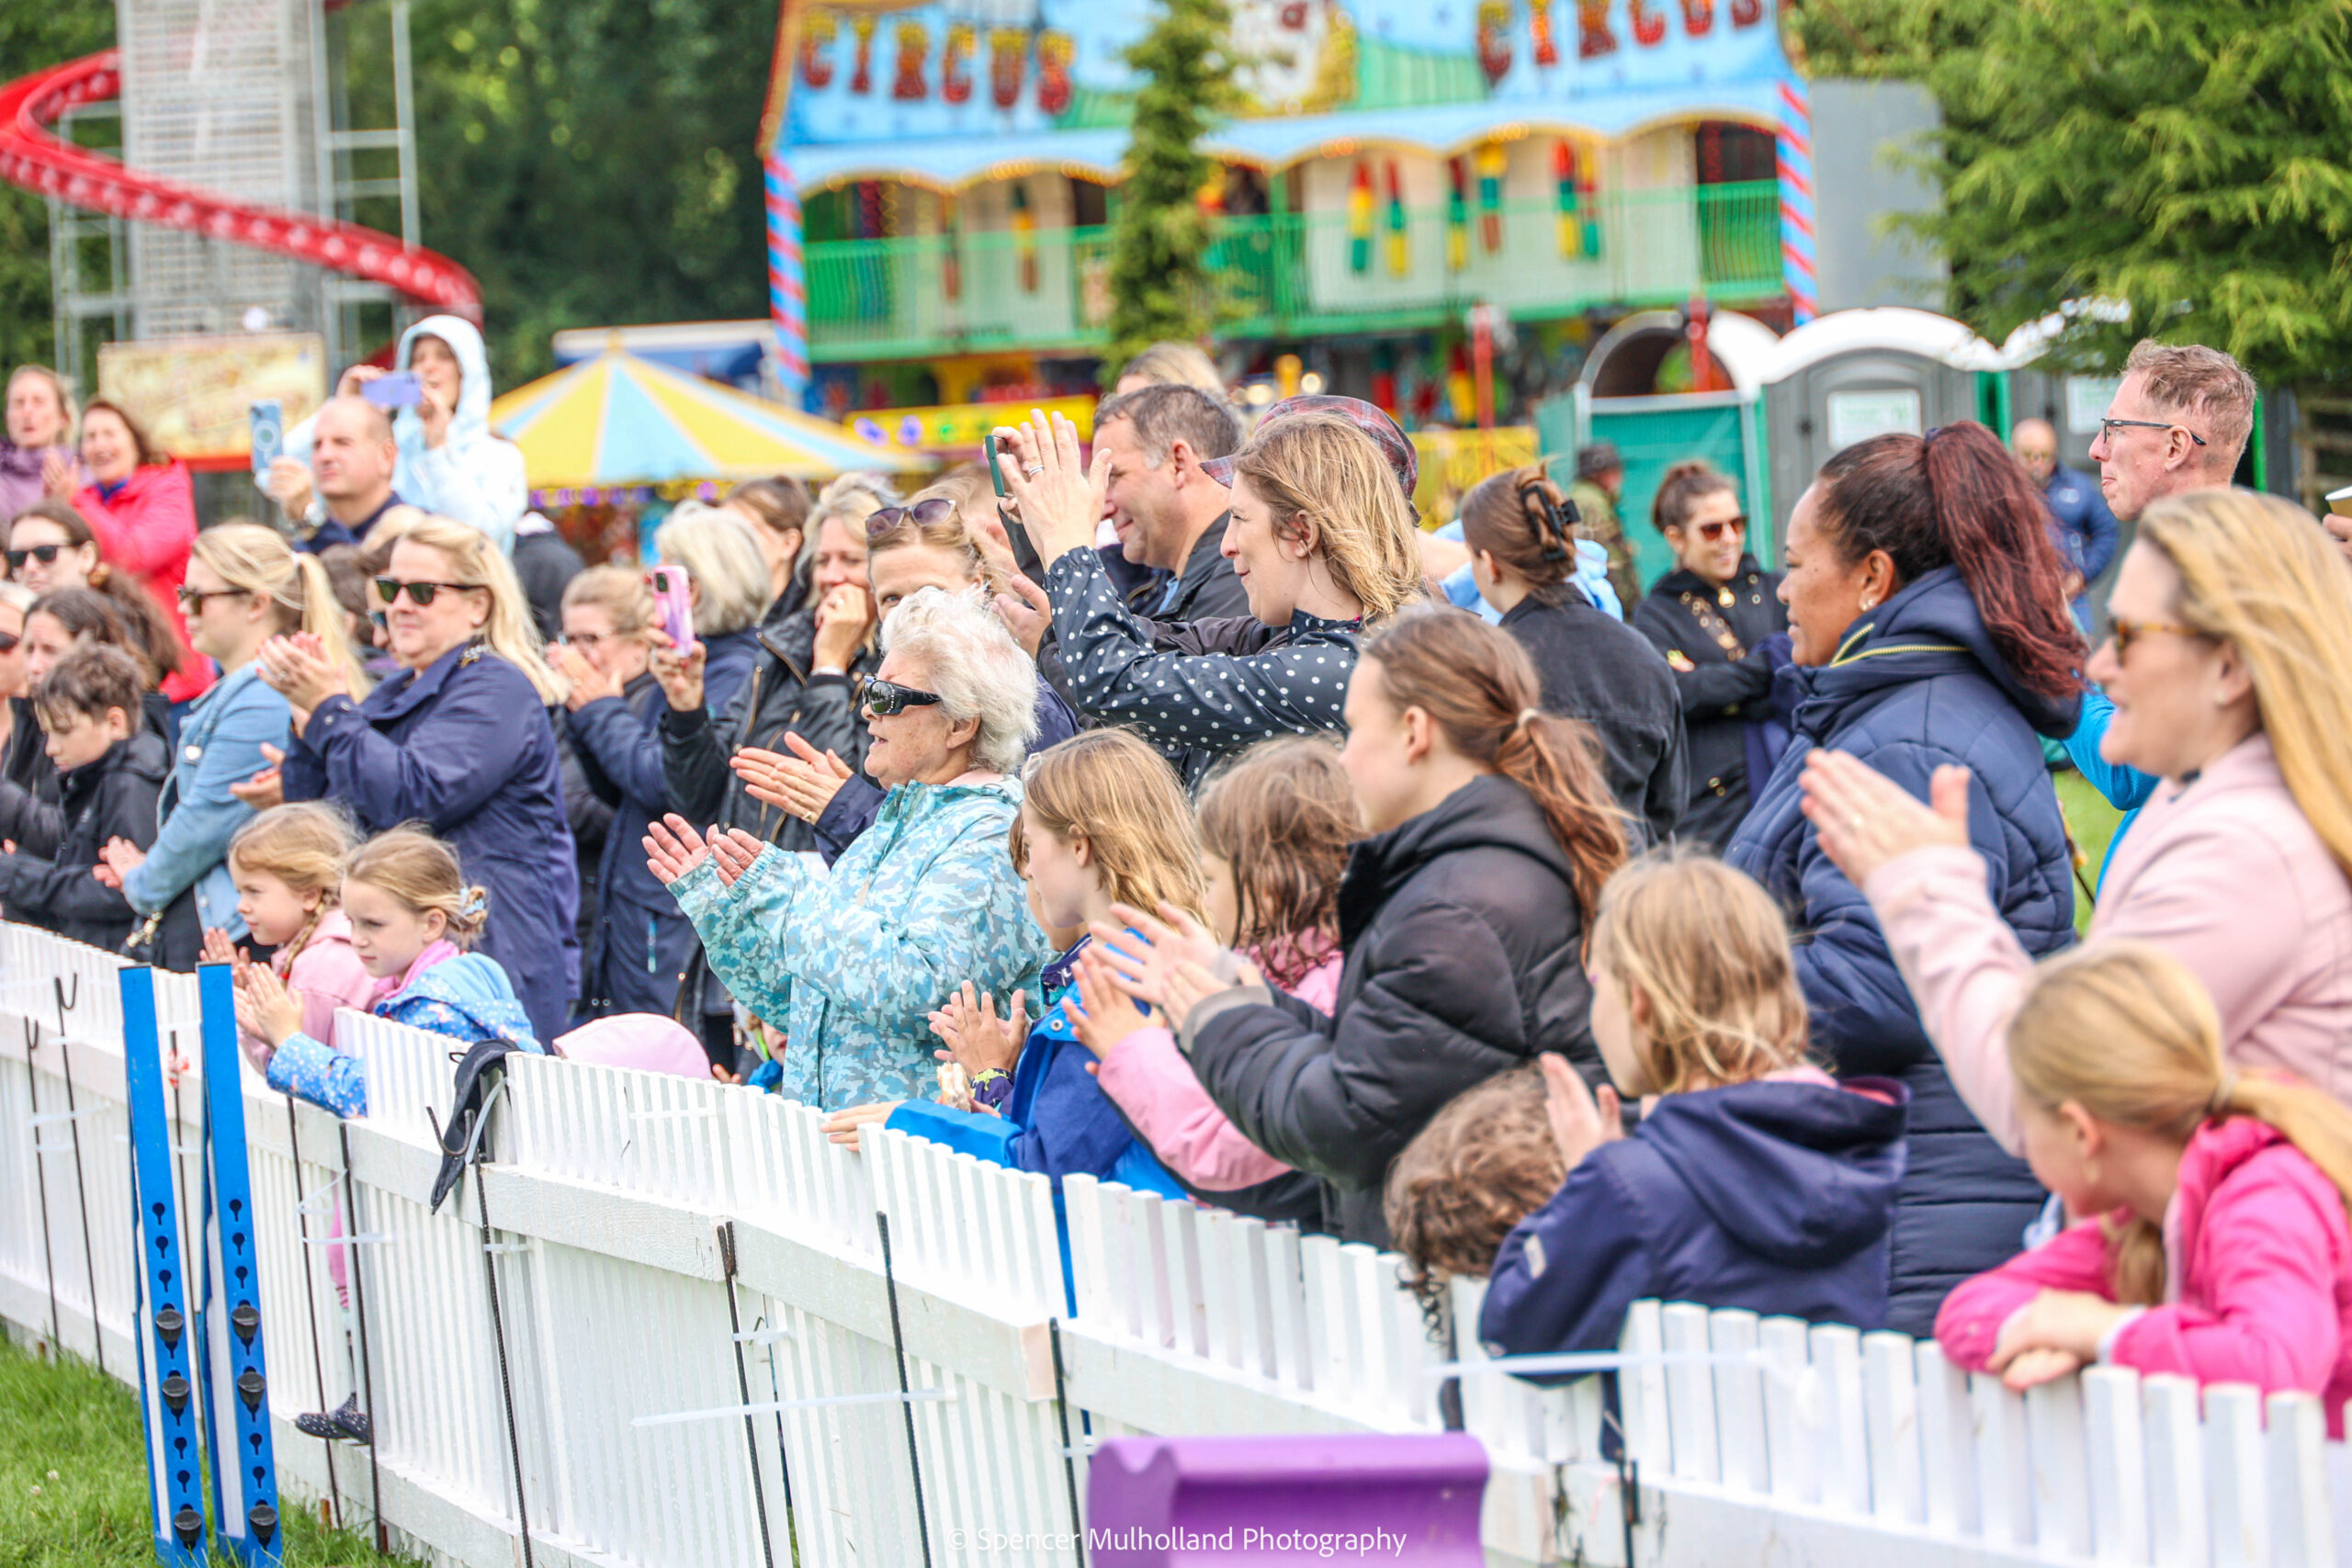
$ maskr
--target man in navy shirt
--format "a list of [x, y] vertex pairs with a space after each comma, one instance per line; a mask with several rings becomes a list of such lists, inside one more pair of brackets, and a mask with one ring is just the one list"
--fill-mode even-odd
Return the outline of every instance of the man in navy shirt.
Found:
[[[2080, 572], [2084, 590], [2098, 578], [2112, 559], [2119, 546], [2119, 523], [2103, 496], [2097, 478], [2060, 465], [2057, 456], [2057, 435], [2052, 424], [2041, 419], [2026, 419], [2014, 425], [2011, 443], [2014, 453], [2042, 492], [2055, 525], [2057, 543]], [[2086, 615], [2086, 599], [2078, 594], [2074, 604], [2078, 619]]]

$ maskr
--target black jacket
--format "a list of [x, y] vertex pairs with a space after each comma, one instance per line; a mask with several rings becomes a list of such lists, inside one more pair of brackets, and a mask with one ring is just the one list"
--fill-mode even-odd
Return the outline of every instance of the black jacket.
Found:
[[1766, 572], [1752, 556], [1744, 556], [1735, 578], [1719, 588], [1686, 570], [1675, 571], [1657, 583], [1633, 612], [1633, 622], [1671, 665], [1682, 706], [1690, 789], [1679, 837], [1720, 850], [1730, 842], [1750, 805], [1746, 732], [1749, 707], [1768, 699], [1773, 684], [1773, 664], [1753, 654], [1758, 644], [1787, 629], [1787, 613], [1777, 596], [1779, 573]]
[[52, 853], [64, 829], [57, 772], [46, 754], [45, 739], [29, 697], [9, 697], [13, 725], [4, 755], [0, 757], [0, 839], [15, 842], [20, 852], [43, 856]]
[[11, 919], [40, 926], [73, 940], [116, 951], [134, 928], [134, 911], [121, 892], [100, 884], [91, 873], [107, 841], [120, 836], [144, 850], [152, 846], [158, 833], [157, 804], [170, 764], [163, 739], [145, 729], [109, 749], [98, 761], [60, 775], [62, 829], [52, 855], [43, 857], [22, 852], [0, 856], [0, 908]]
[[549, 526], [518, 533], [512, 550], [512, 561], [542, 637], [551, 642], [561, 636], [561, 600], [567, 584], [583, 570], [582, 558], [561, 535]]
[[1590, 992], [1580, 960], [1583, 920], [1569, 865], [1532, 797], [1512, 780], [1491, 774], [1467, 784], [1433, 809], [1354, 846], [1338, 897], [1345, 963], [1332, 1018], [1261, 987], [1241, 987], [1208, 998], [1184, 1021], [1182, 1039], [1205, 1089], [1251, 1143], [1322, 1180], [1324, 1225], [1348, 1240], [1386, 1246], [1382, 1191], [1390, 1162], [1445, 1103], [1465, 1089], [1544, 1051], [1559, 1051], [1596, 1078], [1601, 1069], [1589, 1028]]
[[1688, 792], [1680, 703], [1668, 662], [1642, 636], [1571, 591], [1551, 605], [1529, 595], [1503, 615], [1500, 625], [1526, 649], [1537, 671], [1544, 711], [1586, 721], [1600, 739], [1606, 784], [1619, 806], [1642, 830], [1643, 842], [1659, 842], [1674, 830]]
[[[1222, 554], [1222, 545], [1231, 513], [1221, 513], [1193, 546], [1180, 572], [1172, 577], [1164, 571], [1127, 595], [1128, 607], [1138, 616], [1153, 621], [1180, 624], [1196, 620], [1247, 616], [1250, 614], [1244, 581]], [[1167, 597], [1171, 580], [1174, 585], [1174, 599]]]

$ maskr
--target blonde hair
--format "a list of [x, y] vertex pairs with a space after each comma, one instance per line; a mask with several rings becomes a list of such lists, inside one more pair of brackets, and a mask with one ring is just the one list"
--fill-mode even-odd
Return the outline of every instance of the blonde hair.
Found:
[[[2008, 1062], [2020, 1098], [2050, 1113], [2070, 1101], [2100, 1121], [2185, 1142], [2205, 1122], [2241, 1114], [2276, 1129], [2327, 1178], [2352, 1212], [2352, 1113], [2318, 1090], [2281, 1075], [2234, 1072], [2224, 1061], [2218, 1014], [2203, 985], [2179, 960], [2152, 943], [2112, 939], [2074, 950], [2041, 964], [2008, 1031]], [[2160, 1226], [2136, 1219], [2109, 1225], [2114, 1294], [2119, 1301], [2153, 1305], [2165, 1297], [2165, 1258]]]
[[728, 635], [756, 624], [768, 603], [768, 568], [749, 525], [734, 513], [691, 500], [679, 503], [655, 536], [660, 559], [684, 567], [702, 591], [694, 616], [695, 633], [702, 637]]
[[1708, 855], [1665, 849], [1634, 861], [1611, 877], [1603, 888], [1590, 937], [1589, 964], [1596, 973], [1646, 998], [1650, 1011], [1644, 1083], [1620, 1085], [1628, 1094], [1673, 1093], [1747, 1083], [1801, 1063], [1808, 1042], [1806, 1008], [1781, 911], [1761, 886]]
[[364, 697], [375, 684], [354, 652], [343, 617], [343, 609], [324, 564], [314, 555], [295, 551], [277, 531], [250, 522], [227, 522], [199, 532], [189, 551], [231, 588], [268, 602], [274, 612], [274, 631], [300, 631], [317, 636], [355, 700]]
[[1247, 477], [1259, 498], [1272, 511], [1277, 536], [1295, 540], [1308, 519], [1316, 525], [1318, 553], [1343, 587], [1363, 605], [1365, 620], [1383, 621], [1421, 596], [1421, 570], [1417, 520], [1389, 466], [1369, 436], [1351, 423], [1334, 414], [1314, 413], [1283, 420], [1256, 436], [1231, 460], [1236, 475]]
[[1567, 1174], [1547, 1121], [1545, 1081], [1532, 1060], [1478, 1083], [1449, 1100], [1411, 1140], [1391, 1166], [1385, 1187], [1384, 1209], [1394, 1248], [1406, 1260], [1401, 1281], [1416, 1295], [1432, 1334], [1445, 1322], [1446, 1284], [1453, 1277], [1485, 1277], [1510, 1231], [1555, 1193]]
[[354, 841], [349, 822], [340, 810], [321, 801], [283, 804], [260, 813], [239, 829], [231, 840], [226, 858], [231, 870], [272, 876], [298, 894], [318, 893], [322, 897], [311, 921], [285, 945], [288, 964], [312, 938], [320, 919], [337, 905], [345, 864]]
[[423, 826], [412, 823], [377, 834], [349, 854], [343, 872], [344, 883], [359, 883], [379, 889], [418, 915], [437, 909], [445, 916], [447, 938], [460, 948], [470, 946], [487, 921], [487, 894], [481, 886], [466, 885], [456, 851]]
[[[964, 515], [966, 486], [944, 480], [909, 497], [902, 504], [908, 510], [880, 533], [872, 532], [871, 515], [865, 536], [869, 562], [876, 554], [919, 545], [954, 553], [964, 565], [969, 581], [984, 585], [989, 596], [1005, 591], [1005, 585]], [[945, 500], [955, 508], [945, 519], [919, 525], [911, 515], [911, 508], [930, 500]]]
[[2140, 374], [2144, 395], [2163, 411], [2196, 416], [2207, 423], [2208, 466], [2233, 469], [2250, 435], [2257, 392], [2253, 378], [2227, 353], [2199, 344], [2166, 345], [2149, 338], [2135, 344], [2126, 361], [2125, 375]]
[[876, 511], [899, 502], [898, 491], [884, 477], [873, 473], [853, 472], [841, 475], [823, 486], [807, 517], [804, 536], [812, 541], [825, 520], [839, 520], [862, 534], [861, 525]]
[[2137, 538], [2170, 561], [2183, 582], [2174, 617], [2199, 632], [2233, 644], [2247, 662], [2261, 723], [2290, 795], [2339, 867], [2352, 875], [2352, 803], [2343, 785], [2352, 775], [2352, 655], [2344, 643], [2345, 627], [2352, 625], [2352, 578], [2333, 542], [2312, 514], [2289, 501], [2240, 490], [2212, 490], [2165, 498], [2150, 505], [2139, 521]]
[[586, 569], [572, 578], [563, 590], [561, 607], [594, 606], [605, 610], [611, 621], [615, 637], [640, 636], [653, 622], [656, 604], [640, 574], [624, 567], [607, 564]]
[[1034, 815], [1040, 826], [1066, 843], [1081, 838], [1090, 845], [1094, 872], [1112, 898], [1157, 916], [1162, 901], [1202, 919], [1207, 898], [1198, 841], [1182, 784], [1164, 757], [1128, 730], [1109, 728], [1081, 733], [1039, 753], [1029, 764], [1023, 789], [1023, 813], [1015, 815], [1007, 842], [1016, 870], [1025, 868], [1027, 850], [1023, 816]]
[[563, 700], [570, 683], [548, 666], [529, 605], [509, 559], [489, 536], [461, 522], [429, 513], [416, 519], [400, 536], [400, 541], [439, 551], [450, 561], [450, 581], [465, 587], [487, 591], [491, 612], [480, 637], [488, 649], [519, 669], [549, 706]]
[[1148, 346], [1127, 361], [1111, 379], [1112, 387], [1129, 377], [1138, 377], [1154, 385], [1183, 385], [1196, 388], [1221, 398], [1227, 395], [1227, 387], [1213, 360], [1197, 344], [1181, 341], [1160, 341]]

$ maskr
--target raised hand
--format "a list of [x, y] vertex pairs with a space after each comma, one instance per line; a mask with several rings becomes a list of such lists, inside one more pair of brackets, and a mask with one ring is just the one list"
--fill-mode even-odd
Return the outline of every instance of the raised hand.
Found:
[[797, 734], [787, 732], [785, 742], [798, 754], [790, 757], [758, 748], [740, 749], [729, 760], [729, 764], [744, 783], [746, 792], [757, 800], [777, 807], [804, 821], [815, 822], [850, 775], [850, 769], [831, 753], [819, 753]]
[[1560, 1055], [1546, 1052], [1538, 1057], [1545, 1082], [1547, 1119], [1565, 1168], [1573, 1169], [1599, 1145], [1623, 1137], [1622, 1106], [1615, 1089], [1605, 1083], [1596, 1096], [1588, 1089], [1580, 1074]]
[[1039, 584], [1015, 570], [1003, 577], [1007, 592], [995, 594], [991, 602], [994, 611], [1033, 660], [1036, 658], [1046, 633], [1052, 626], [1053, 606], [1047, 592]]
[[624, 694], [620, 682], [588, 660], [575, 647], [560, 644], [548, 649], [553, 661], [571, 684], [564, 702], [569, 711], [577, 712], [590, 703], [605, 697], [619, 697]]
[[1107, 448], [1097, 446], [1091, 467], [1080, 460], [1080, 446], [1075, 425], [1063, 414], [1033, 410], [1024, 425], [999, 427], [990, 438], [1003, 438], [1008, 448], [999, 459], [1007, 490], [1040, 558], [1047, 566], [1069, 550], [1091, 546], [1106, 503], [1110, 457]]
[[705, 840], [684, 818], [675, 814], [666, 814], [660, 821], [650, 821], [642, 843], [648, 854], [648, 869], [666, 886], [671, 886], [710, 855]]
[[723, 885], [731, 886], [770, 846], [766, 841], [740, 829], [731, 829], [722, 833], [714, 829], [707, 841]]
[[1024, 991], [1013, 991], [1008, 1014], [1001, 1021], [996, 1014], [992, 995], [979, 994], [968, 980], [929, 1019], [933, 1032], [947, 1044], [956, 1061], [973, 1076], [988, 1070], [1010, 1072], [1015, 1064], [1029, 1029]]
[[650, 667], [673, 712], [693, 712], [703, 707], [705, 699], [704, 676], [707, 650], [697, 638], [681, 657], [664, 630], [654, 626], [646, 632], [651, 646]]
[[52, 452], [42, 458], [42, 481], [44, 496], [50, 499], [69, 499], [79, 487], [79, 476], [76, 465], [72, 459]]
[[1849, 754], [1819, 748], [1807, 755], [1802, 778], [1804, 815], [1815, 825], [1823, 852], [1857, 886], [1880, 867], [1913, 851], [1932, 846], [1968, 847], [1969, 770], [1959, 766], [1940, 766], [1930, 779], [1931, 804], [1923, 804], [1899, 785]]
[[232, 784], [229, 787], [232, 796], [256, 811], [267, 810], [284, 803], [282, 764], [285, 753], [278, 748], [265, 743], [261, 749], [264, 757], [269, 765], [243, 783]]
[[1100, 1061], [1106, 1058], [1125, 1037], [1150, 1025], [1153, 1020], [1136, 1011], [1132, 1001], [1117, 983], [1111, 962], [1092, 947], [1080, 955], [1075, 969], [1076, 993], [1082, 1011], [1071, 1018], [1076, 1038]]
[[275, 971], [265, 965], [250, 965], [235, 991], [235, 1006], [240, 1028], [263, 1039], [274, 1049], [301, 1028], [301, 1006], [299, 995], [288, 989]]
[[327, 658], [322, 641], [312, 633], [294, 633], [271, 637], [263, 646], [257, 657], [261, 680], [287, 697], [290, 705], [308, 713], [330, 695], [348, 694], [347, 681], [339, 668]]
[[209, 964], [239, 963], [242, 955], [225, 931], [219, 928], [207, 928], [199, 954], [199, 963]]
[[813, 664], [817, 670], [846, 671], [873, 629], [876, 607], [866, 588], [847, 582], [831, 590], [817, 609]]

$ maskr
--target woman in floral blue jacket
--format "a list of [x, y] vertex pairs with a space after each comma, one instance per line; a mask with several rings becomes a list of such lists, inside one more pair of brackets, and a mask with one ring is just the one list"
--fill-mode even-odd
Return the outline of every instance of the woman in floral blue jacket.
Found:
[[[695, 924], [716, 972], [742, 1004], [787, 1032], [777, 1088], [788, 1097], [825, 1110], [923, 1095], [935, 1077], [928, 1018], [967, 978], [999, 994], [1035, 985], [1049, 950], [1005, 846], [1023, 793], [1013, 777], [1035, 722], [1035, 668], [1003, 626], [978, 599], [928, 588], [904, 601], [885, 624], [888, 654], [864, 696], [871, 738], [865, 770], [888, 793], [876, 820], [830, 869], [735, 829], [704, 840], [678, 816], [650, 828], [648, 863]], [[747, 773], [753, 795], [792, 808], [780, 787]]]

